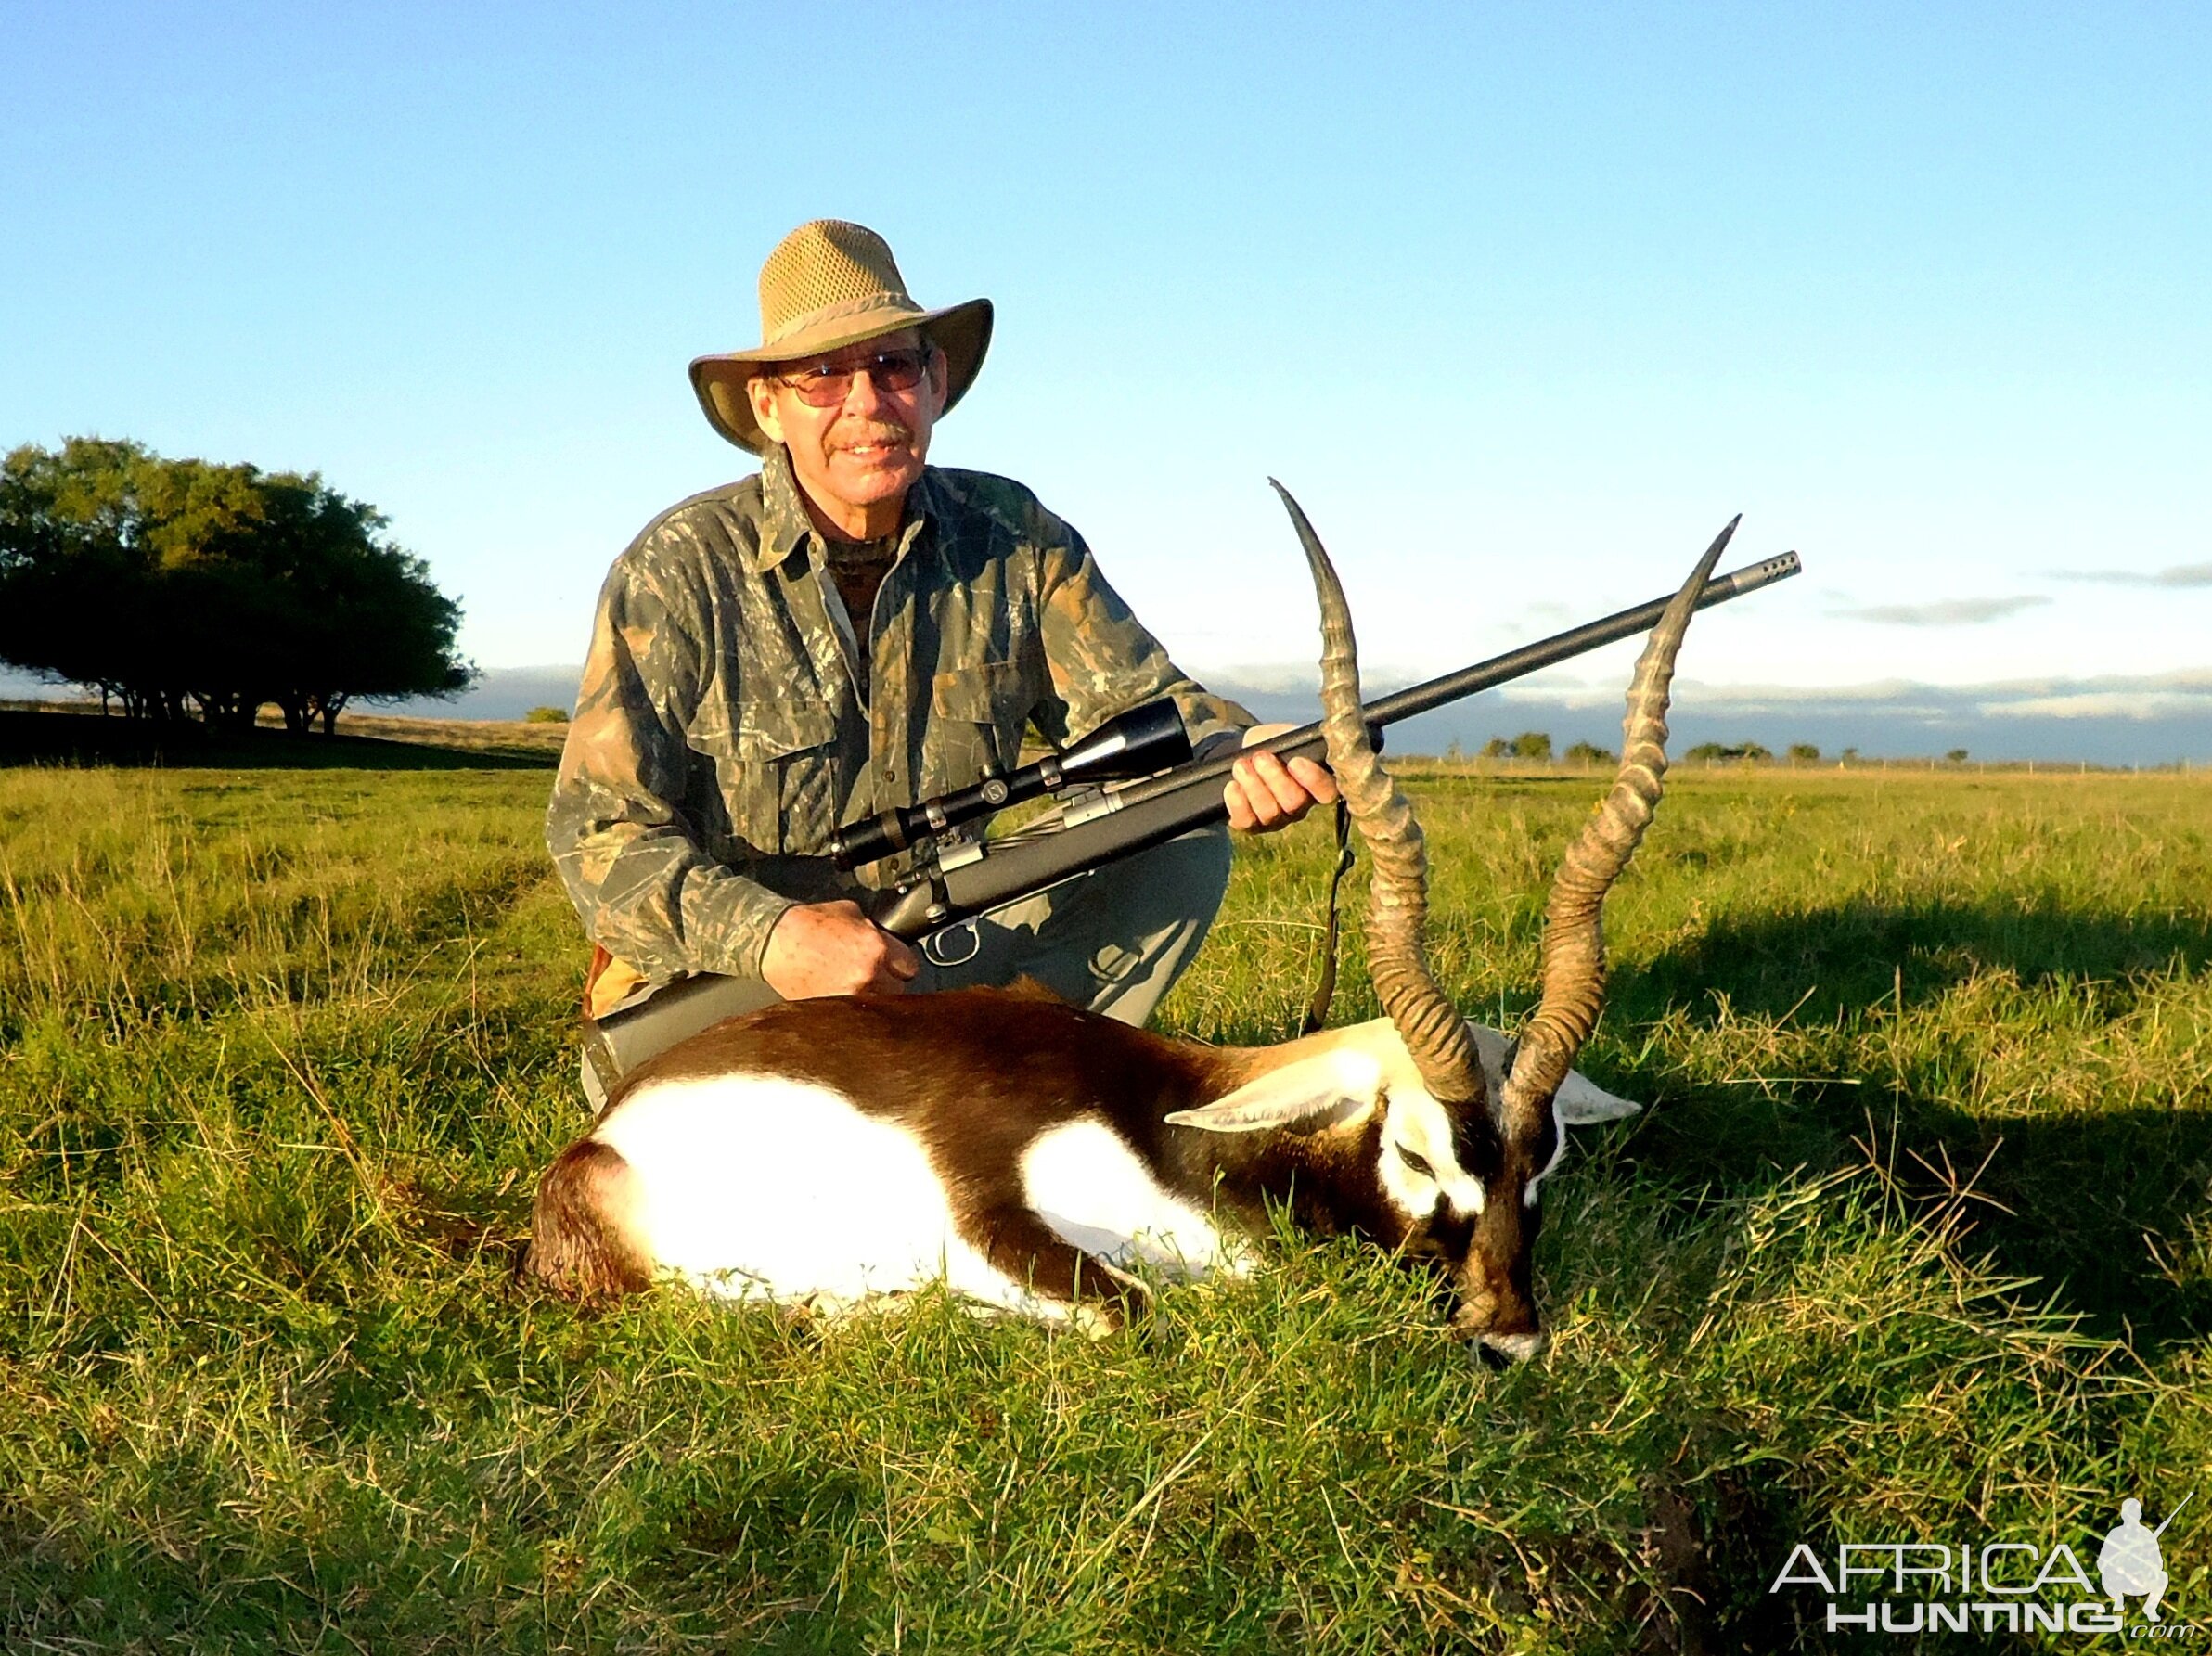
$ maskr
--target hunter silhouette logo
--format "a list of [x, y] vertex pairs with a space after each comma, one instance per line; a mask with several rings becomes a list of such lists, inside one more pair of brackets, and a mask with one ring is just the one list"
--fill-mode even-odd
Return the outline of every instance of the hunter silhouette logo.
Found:
[[[2206, 1629], [2163, 1608], [2170, 1579], [2161, 1549], [2161, 1536], [2193, 1498], [2193, 1492], [2154, 1529], [2142, 1523], [2142, 1502], [2131, 1496], [2120, 1503], [2119, 1523], [2105, 1533], [2094, 1557], [2096, 1582], [2084, 1561], [2089, 1552], [2060, 1539], [2045, 1544], [1989, 1535], [1871, 1543], [1841, 1541], [1828, 1556], [1801, 1541], [1794, 1547], [1768, 1591], [1819, 1588], [1826, 1631], [1910, 1634], [1942, 1632], [2113, 1634], [2139, 1642], [2199, 1642]], [[2129, 1618], [2128, 1599], [2138, 1598], [2141, 1616]]]
[[[2182, 1508], [2177, 1508], [2154, 1531], [2141, 1524], [2141, 1503], [2131, 1496], [2121, 1503], [2121, 1524], [2108, 1533], [2097, 1559], [2101, 1581], [2116, 1614], [2125, 1617], [2128, 1596], [2142, 1597], [2141, 1613], [2153, 1622], [2160, 1619], [2159, 1604], [2168, 1583], [2158, 1539]], [[2181, 1503], [2184, 1508], [2193, 1497], [2193, 1492]]]

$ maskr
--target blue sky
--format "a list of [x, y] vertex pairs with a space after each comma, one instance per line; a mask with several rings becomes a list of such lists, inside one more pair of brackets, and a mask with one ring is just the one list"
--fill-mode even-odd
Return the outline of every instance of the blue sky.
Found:
[[[1907, 711], [1935, 699], [2013, 735], [2026, 726], [2212, 758], [2212, 10], [2201, 6], [1199, 8], [632, 6], [614, 10], [0, 4], [0, 443], [127, 434], [164, 451], [309, 469], [377, 506], [467, 606], [466, 648], [492, 669], [576, 661], [606, 563], [661, 507], [750, 469], [699, 419], [683, 374], [691, 354], [755, 342], [757, 264], [793, 223], [833, 213], [881, 229], [925, 303], [991, 295], [1000, 328], [978, 389], [941, 430], [935, 458], [1020, 476], [1086, 533], [1112, 577], [1187, 666], [1234, 684], [1278, 683], [1311, 659], [1310, 598], [1267, 475], [1296, 490], [1343, 564], [1377, 674], [1435, 672], [1672, 585], [1721, 520], [1743, 509], [1744, 558], [1800, 548], [1807, 575], [1702, 621], [1684, 656], [1684, 708], [1898, 712], [1897, 751], [1924, 751]], [[1529, 696], [1601, 714], [1627, 672], [1618, 650], [1553, 674]]]

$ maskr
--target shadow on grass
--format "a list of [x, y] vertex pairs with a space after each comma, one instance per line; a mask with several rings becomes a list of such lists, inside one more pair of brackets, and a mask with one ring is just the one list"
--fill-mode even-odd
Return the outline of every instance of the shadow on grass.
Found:
[[[1686, 1423], [1684, 1466], [1723, 1461], [1718, 1471], [1691, 1479], [1647, 1477], [1640, 1489], [1641, 1522], [1599, 1534], [1575, 1534], [1524, 1530], [1508, 1540], [1491, 1532], [1437, 1529], [1428, 1546], [1436, 1584], [1462, 1597], [1482, 1596], [1511, 1622], [1539, 1615], [1551, 1624], [1609, 1625], [1623, 1641], [1613, 1648], [1640, 1656], [1688, 1656], [1720, 1650], [1772, 1652], [1814, 1648], [1792, 1598], [1765, 1591], [1777, 1565], [1800, 1540], [1820, 1538], [1824, 1525], [1804, 1508], [1786, 1480], [1756, 1477], [1740, 1463], [1756, 1442], [1756, 1432], [1742, 1422], [1715, 1415]], [[1420, 1514], [1400, 1514], [1401, 1529], [1418, 1530]]]
[[552, 769], [559, 755], [521, 744], [467, 749], [353, 736], [296, 735], [273, 729], [213, 730], [194, 723], [161, 725], [80, 713], [0, 711], [0, 767], [37, 764], [177, 768], [416, 770]]
[[[2212, 1334], [2212, 1276], [2198, 1258], [2212, 1215], [2212, 1112], [2153, 1105], [2064, 1110], [1994, 1117], [1977, 1114], [1914, 1081], [1819, 1073], [1670, 1098], [1640, 1133], [1632, 1155], [1646, 1172], [1684, 1189], [1756, 1190], [1790, 1170], [1880, 1162], [1909, 1198], [1939, 1204], [1971, 1183], [1969, 1247], [1984, 1249], [2000, 1274], [2037, 1280], [2022, 1296], [2081, 1316], [2089, 1332], [2128, 1341], [2141, 1355]], [[1976, 973], [2004, 969], [2028, 988], [2058, 981], [2115, 982], [2143, 972], [2212, 968], [2212, 924], [2193, 914], [2135, 916], [1936, 903], [1895, 908], [1858, 901], [1792, 916], [1763, 916], [1718, 925], [1693, 944], [1619, 978], [1610, 997], [1612, 1015], [1640, 1024], [1671, 1013], [1705, 1021], [1722, 999], [1736, 1011], [1812, 1026], [1851, 1023], [1882, 1008], [1927, 1008]], [[1630, 1096], [1659, 1097], [1682, 1088], [1678, 1076], [1618, 1076]]]
[[1824, 1022], [1901, 999], [1907, 1008], [1933, 1002], [1977, 971], [2006, 969], [2029, 986], [2059, 977], [2108, 980], [2167, 968], [2178, 959], [2192, 972], [2212, 966], [2212, 913], [2123, 914], [2070, 909], [2049, 900], [2033, 905], [1973, 905], [1941, 901], [1898, 905], [1857, 900], [1798, 912], [1723, 917], [1691, 945], [1665, 955], [1615, 984], [1610, 1004], [1632, 1016], [1648, 1016], [1664, 1008], [1701, 1008], [1720, 994], [1740, 1012], [1779, 1017], [1795, 1010], [1800, 1022]]
[[1627, 1152], [1642, 1173], [1686, 1191], [1755, 1192], [1790, 1171], [1878, 1162], [1908, 1199], [1939, 1210], [1968, 1187], [1966, 1247], [1984, 1252], [1999, 1275], [2034, 1279], [2020, 1300], [2082, 1317], [2086, 1332], [2126, 1341], [2142, 1357], [2212, 1334], [2212, 1280], [2191, 1259], [2212, 1208], [2212, 1118], [2194, 1111], [2132, 1110], [1990, 1120], [1913, 1095], [1830, 1087], [1821, 1098], [1782, 1108], [1709, 1094], [1666, 1100]]

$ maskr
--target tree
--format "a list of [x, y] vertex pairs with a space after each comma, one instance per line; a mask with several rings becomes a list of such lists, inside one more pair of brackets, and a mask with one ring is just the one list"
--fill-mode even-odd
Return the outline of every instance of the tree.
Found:
[[1953, 765], [1962, 765], [1969, 758], [1969, 751], [1964, 748], [1956, 748], [1947, 751], [1945, 756], [1947, 761]]
[[1526, 760], [1547, 762], [1551, 759], [1553, 751], [1551, 739], [1548, 733], [1531, 731], [1519, 734], [1512, 741], [1511, 750], [1514, 758]]
[[1805, 764], [1817, 763], [1820, 758], [1820, 751], [1817, 745], [1804, 742], [1791, 744], [1787, 751], [1787, 755], [1793, 764]]
[[1493, 737], [1483, 746], [1480, 756], [1486, 759], [1507, 759], [1514, 756], [1513, 745], [1505, 738]]
[[1588, 766], [1609, 766], [1616, 763], [1616, 755], [1610, 751], [1587, 741], [1579, 740], [1566, 748], [1564, 755], [1566, 760]]
[[1756, 763], [1772, 759], [1771, 751], [1759, 743], [1747, 741], [1740, 744], [1727, 745], [1716, 742], [1702, 743], [1689, 749], [1683, 756], [1686, 760], [1709, 762], [1730, 760]]
[[451, 695], [473, 682], [474, 669], [455, 651], [461, 610], [431, 582], [427, 566], [381, 536], [388, 521], [371, 507], [338, 494], [315, 474], [264, 473], [253, 466], [163, 459], [136, 443], [72, 438], [57, 452], [24, 444], [0, 461], [0, 660], [120, 698], [131, 717], [182, 719], [189, 703], [206, 723], [250, 725], [263, 703], [276, 701], [294, 732], [318, 715], [328, 734], [348, 700]]

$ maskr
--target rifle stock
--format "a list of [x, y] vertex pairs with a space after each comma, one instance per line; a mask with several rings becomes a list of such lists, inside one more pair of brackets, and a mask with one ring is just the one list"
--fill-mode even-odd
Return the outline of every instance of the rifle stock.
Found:
[[[1193, 763], [1102, 795], [1096, 806], [1058, 831], [967, 848], [966, 859], [915, 877], [883, 895], [873, 917], [881, 928], [911, 942], [1227, 816], [1221, 793], [1236, 754]], [[1363, 708], [1372, 732], [1386, 726], [1642, 632], [1655, 624], [1669, 599], [1664, 597], [1370, 702]], [[1800, 572], [1799, 556], [1792, 552], [1710, 579], [1697, 603], [1700, 610], [1730, 600]], [[1250, 749], [1322, 761], [1326, 750], [1318, 722], [1280, 734]]]

